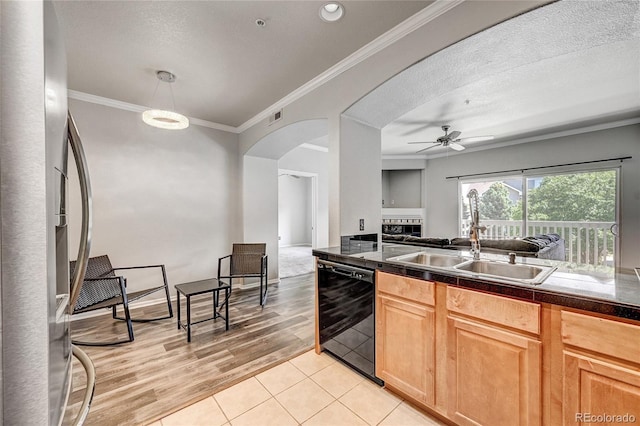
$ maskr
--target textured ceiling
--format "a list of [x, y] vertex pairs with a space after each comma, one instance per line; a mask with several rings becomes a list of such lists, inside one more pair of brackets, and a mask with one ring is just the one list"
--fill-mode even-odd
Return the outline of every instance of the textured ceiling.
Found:
[[[172, 85], [176, 109], [188, 116], [230, 126], [237, 127], [282, 98], [431, 3], [427, 1], [342, 1], [346, 10], [343, 19], [335, 23], [326, 23], [319, 18], [319, 9], [326, 2], [318, 1], [86, 1], [54, 1], [55, 7], [64, 33], [68, 56], [68, 87], [73, 90], [142, 106], [169, 107], [171, 103], [169, 89], [161, 84], [155, 97], [156, 70], [168, 70], [177, 75], [177, 81]], [[261, 29], [254, 23], [260, 17], [267, 25]]]
[[[380, 86], [346, 111], [346, 115], [382, 129], [383, 140], [382, 155], [408, 155], [431, 145], [408, 145], [408, 141], [433, 141], [443, 134], [440, 125], [447, 124], [462, 132], [461, 138], [493, 134], [496, 139], [488, 142], [463, 142], [467, 148], [478, 148], [538, 135], [640, 116], [640, 1], [626, 1], [560, 1], [512, 19], [453, 45], [409, 68]], [[447, 148], [434, 147], [427, 154], [442, 154]]]

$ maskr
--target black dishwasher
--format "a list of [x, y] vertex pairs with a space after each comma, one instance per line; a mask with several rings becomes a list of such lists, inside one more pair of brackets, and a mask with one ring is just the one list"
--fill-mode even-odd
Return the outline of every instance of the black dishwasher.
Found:
[[352, 368], [379, 384], [383, 384], [382, 380], [375, 376], [375, 296], [374, 271], [318, 259], [318, 308], [320, 343], [323, 350], [328, 352]]

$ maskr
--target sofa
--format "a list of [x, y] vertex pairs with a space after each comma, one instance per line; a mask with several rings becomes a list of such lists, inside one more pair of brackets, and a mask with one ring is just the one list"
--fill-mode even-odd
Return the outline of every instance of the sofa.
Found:
[[[505, 239], [480, 239], [481, 252], [504, 254], [514, 253], [518, 256], [565, 261], [565, 241], [557, 234], [542, 234], [523, 238]], [[444, 249], [459, 250], [470, 250], [471, 243], [469, 238], [455, 238], [451, 239], [443, 238], [417, 237], [408, 235], [394, 234], [382, 234], [382, 242]]]

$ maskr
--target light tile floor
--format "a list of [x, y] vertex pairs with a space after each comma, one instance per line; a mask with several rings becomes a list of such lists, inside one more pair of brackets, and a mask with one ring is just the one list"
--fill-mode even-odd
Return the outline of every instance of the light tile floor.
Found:
[[310, 351], [272, 368], [166, 417], [149, 426], [244, 426], [294, 425], [317, 426], [356, 426], [360, 425], [403, 426], [425, 425], [440, 426], [444, 424], [420, 412], [395, 395], [378, 386], [349, 369], [326, 354], [317, 355], [314, 351]]

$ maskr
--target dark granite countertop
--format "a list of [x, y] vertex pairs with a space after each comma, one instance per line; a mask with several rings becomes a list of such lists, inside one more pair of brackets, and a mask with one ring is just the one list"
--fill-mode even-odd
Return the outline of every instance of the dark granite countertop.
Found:
[[[558, 268], [541, 284], [535, 285], [507, 283], [465, 276], [456, 272], [389, 261], [392, 257], [421, 251], [449, 255], [456, 255], [450, 250], [445, 250], [403, 245], [398, 245], [383, 243], [378, 250], [360, 253], [346, 253], [339, 247], [313, 249], [313, 255], [323, 259], [365, 268], [403, 275], [426, 280], [438, 281], [448, 284], [526, 300], [563, 306], [640, 321], [640, 281], [634, 273], [616, 273], [590, 272], [572, 270], [570, 264], [554, 261], [533, 258], [517, 257], [517, 263], [539, 265], [554, 266]], [[505, 256], [482, 253], [481, 258], [495, 260], [507, 260]], [[469, 251], [458, 251], [457, 255], [464, 258], [470, 258]]]

